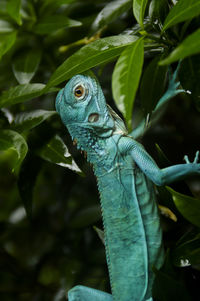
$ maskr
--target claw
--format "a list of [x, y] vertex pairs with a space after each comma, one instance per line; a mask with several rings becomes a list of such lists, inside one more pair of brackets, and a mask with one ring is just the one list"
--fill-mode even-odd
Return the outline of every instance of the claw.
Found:
[[187, 155], [185, 155], [183, 159], [184, 159], [187, 164], [194, 163], [192, 164], [197, 164], [199, 159], [199, 151], [197, 151], [195, 155], [194, 161], [192, 162], [191, 163]]
[[193, 163], [198, 163], [199, 157], [199, 151], [197, 151], [195, 155], [195, 159], [194, 159]]
[[189, 159], [187, 155], [185, 155], [183, 159], [185, 160], [186, 164], [189, 164], [190, 163]]

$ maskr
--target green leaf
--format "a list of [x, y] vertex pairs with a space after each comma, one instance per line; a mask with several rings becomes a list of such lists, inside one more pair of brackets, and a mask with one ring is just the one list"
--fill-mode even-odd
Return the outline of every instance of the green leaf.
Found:
[[56, 111], [35, 110], [35, 111], [19, 113], [15, 118], [14, 121], [13, 128], [18, 131], [22, 131], [29, 130], [37, 126], [50, 117], [56, 114], [57, 114]]
[[164, 152], [158, 144], [156, 143], [155, 145], [159, 161], [159, 163], [163, 166], [167, 166], [171, 165], [171, 164], [170, 160], [169, 160]]
[[73, 2], [75, 2], [75, 0], [55, 0], [57, 1], [53, 0], [43, 0], [41, 4], [41, 7], [39, 8], [40, 12], [41, 15], [46, 14], [50, 14], [56, 10], [57, 9], [64, 4], [69, 4]]
[[176, 48], [170, 53], [168, 57], [163, 60], [158, 64], [162, 65], [167, 65], [184, 58], [195, 54], [200, 52], [200, 29], [199, 29], [194, 32], [194, 33], [190, 35]]
[[62, 139], [57, 135], [51, 139], [38, 153], [43, 159], [50, 162], [61, 166], [66, 167], [72, 170], [77, 172], [81, 172], [81, 171], [76, 164], [72, 159], [71, 155], [68, 150]]
[[164, 263], [160, 270], [156, 270], [153, 266], [153, 270], [155, 274], [155, 278], [153, 288], [153, 295], [155, 299], [156, 300], [163, 301], [176, 300], [187, 301], [191, 301], [191, 297], [188, 291], [188, 289], [186, 285], [183, 280], [183, 277], [180, 276], [181, 271], [177, 269], [172, 265], [171, 258], [169, 252], [167, 250]]
[[19, 24], [17, 25], [21, 25], [22, 24], [20, 12], [21, 6], [21, 0], [9, 0], [7, 3], [7, 11], [8, 13], [11, 17], [13, 19]]
[[117, 0], [109, 3], [102, 9], [95, 19], [95, 20], [92, 25], [92, 29], [95, 31], [96, 31], [104, 26], [118, 18], [121, 14], [125, 12], [131, 7], [132, 1], [133, 0]]
[[133, 0], [133, 13], [135, 18], [142, 28], [144, 27], [143, 23], [145, 12], [146, 7], [148, 2], [148, 0]]
[[193, 224], [199, 227], [200, 227], [200, 200], [197, 199], [189, 196], [184, 195], [175, 191], [169, 187], [167, 187], [168, 190], [171, 194], [174, 202], [177, 208], [182, 215], [189, 221]]
[[77, 212], [77, 213], [73, 218], [69, 224], [70, 227], [75, 228], [79, 228], [86, 227], [93, 224], [98, 221], [101, 217], [101, 214], [100, 207], [96, 205], [94, 205]]
[[0, 33], [8, 33], [13, 32], [14, 28], [12, 25], [12, 24], [5, 20], [0, 19]]
[[186, 233], [187, 240], [182, 241], [183, 239], [181, 238], [181, 243], [177, 242], [177, 246], [172, 250], [172, 254], [173, 264], [176, 266], [181, 267], [191, 265], [199, 265], [200, 263], [200, 233], [195, 233], [197, 234], [193, 235], [190, 230], [189, 233]]
[[91, 68], [101, 64], [106, 63], [110, 61], [119, 55], [127, 45], [135, 41], [138, 37], [126, 35], [120, 35], [118, 36], [113, 36], [100, 39], [90, 43], [86, 45], [79, 50], [71, 56], [60, 65], [53, 74], [47, 84], [47, 89], [50, 87], [55, 86], [66, 80], [70, 78], [77, 73], [81, 73]]
[[144, 55], [144, 50], [143, 39], [141, 38], [136, 41], [129, 46], [123, 51], [116, 64], [114, 70], [112, 78], [112, 91], [115, 102], [118, 108], [122, 113], [127, 123], [129, 130], [131, 129], [132, 111], [135, 97], [136, 93], [139, 83], [142, 70]]
[[7, 14], [7, 0], [1, 0], [0, 3], [0, 13], [5, 14]]
[[30, 100], [39, 96], [42, 95], [45, 84], [35, 83], [34, 84], [30, 84], [20, 85], [13, 87], [6, 91], [4, 91], [0, 97], [0, 108], [12, 105], [18, 103], [24, 102], [28, 100]]
[[146, 68], [142, 78], [140, 89], [141, 105], [146, 114], [151, 113], [154, 109], [157, 103], [161, 97], [163, 95], [166, 83], [166, 78], [168, 67], [166, 66], [159, 66], [158, 63], [160, 61], [160, 57], [159, 56], [154, 58]]
[[200, 84], [199, 86], [200, 78], [200, 56], [198, 55], [194, 55], [196, 56], [189, 57], [183, 60], [181, 63], [179, 74], [180, 83], [185, 90], [191, 92], [191, 96], [195, 101], [196, 105], [200, 112]]
[[172, 26], [180, 22], [182, 22], [186, 20], [191, 19], [199, 15], [200, 13], [200, 0], [179, 0], [176, 4], [170, 11], [164, 22], [163, 29], [163, 31]]
[[149, 14], [150, 18], [157, 20], [155, 19], [157, 19], [162, 21], [165, 17], [167, 14], [169, 10], [168, 3], [166, 0], [153, 0], [150, 2], [149, 9]]
[[56, 30], [61, 29], [67, 27], [75, 27], [80, 26], [83, 24], [80, 22], [75, 20], [69, 19], [69, 18], [62, 15], [53, 15], [55, 16], [50, 16], [46, 17], [39, 21], [37, 23], [34, 29], [34, 31], [38, 34], [49, 34]]
[[22, 199], [28, 218], [31, 219], [32, 217], [32, 212], [33, 194], [37, 177], [38, 174], [42, 166], [42, 159], [41, 159], [34, 155], [30, 153], [28, 153], [27, 157], [26, 157], [21, 166], [17, 183], [21, 199]]
[[16, 38], [16, 32], [13, 32], [5, 35], [1, 35], [0, 38], [0, 60], [4, 54], [9, 51], [10, 48], [14, 45]]
[[26, 142], [24, 138], [18, 133], [14, 131], [10, 130], [1, 130], [0, 133], [0, 151], [5, 151], [11, 149], [15, 151], [17, 155], [17, 161], [15, 164], [14, 168], [15, 170], [17, 166], [19, 166], [25, 157], [28, 150], [28, 147]]
[[38, 68], [40, 62], [41, 56], [41, 50], [37, 49], [33, 49], [33, 50], [26, 52], [15, 58], [15, 59], [12, 66], [13, 68], [13, 72], [19, 84], [28, 84], [31, 80], [35, 74]]
[[[37, 17], [34, 2], [32, 1], [25, 1], [23, 0], [22, 5], [21, 14], [21, 18], [25, 20], [25, 21], [28, 26], [29, 27], [25, 27], [29, 30], [30, 28], [32, 32], [32, 27], [35, 22], [37, 21]], [[37, 9], [37, 13], [38, 15], [38, 11]], [[29, 22], [29, 26], [28, 24]]]

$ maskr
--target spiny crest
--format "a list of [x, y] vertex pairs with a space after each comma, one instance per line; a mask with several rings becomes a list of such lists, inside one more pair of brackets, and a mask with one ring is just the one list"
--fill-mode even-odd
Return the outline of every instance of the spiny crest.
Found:
[[75, 139], [77, 148], [81, 150], [87, 150], [88, 147], [92, 149], [97, 152], [103, 150], [96, 136], [89, 130], [81, 127], [77, 127], [73, 132], [74, 132], [74, 136], [72, 136], [72, 140], [74, 141]]

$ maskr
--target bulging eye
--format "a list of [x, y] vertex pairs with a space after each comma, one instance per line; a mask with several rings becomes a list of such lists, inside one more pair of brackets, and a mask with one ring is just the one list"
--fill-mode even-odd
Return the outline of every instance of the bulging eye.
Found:
[[82, 85], [77, 85], [74, 89], [74, 95], [76, 98], [80, 100], [83, 99], [86, 93], [86, 90], [84, 86]]

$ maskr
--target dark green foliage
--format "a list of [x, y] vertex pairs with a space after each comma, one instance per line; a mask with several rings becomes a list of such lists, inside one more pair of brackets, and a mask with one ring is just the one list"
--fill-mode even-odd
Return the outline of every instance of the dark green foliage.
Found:
[[[92, 68], [99, 78], [109, 105], [116, 106], [130, 129], [139, 122], [141, 116], [146, 118], [146, 125], [153, 116], [153, 126], [146, 131], [142, 141], [148, 151], [163, 168], [168, 161], [172, 164], [182, 163], [183, 156], [187, 153], [192, 161], [199, 146], [200, 136], [200, 91], [199, 87], [200, 77], [199, 67], [200, 63], [200, 0], [131, 0], [127, 1], [73, 0], [0, 0], [0, 164], [0, 300], [4, 301], [55, 300], [65, 300], [66, 291], [77, 283], [109, 291], [108, 276], [105, 263], [104, 247], [98, 235], [103, 239], [97, 188], [94, 176], [84, 157], [73, 147], [69, 136], [55, 111], [54, 104], [56, 93], [71, 76]], [[200, 233], [199, 229], [200, 195], [200, 179], [196, 177], [173, 185], [171, 189], [159, 188], [158, 200], [160, 204], [169, 208], [177, 216], [178, 222], [162, 217], [165, 247], [169, 250], [164, 267], [157, 274], [154, 290], [155, 300], [193, 300], [200, 281]], [[178, 60], [182, 60], [178, 76], [182, 88], [188, 90], [169, 102], [164, 111], [160, 112], [155, 116], [151, 114], [161, 94], [167, 89], [169, 68], [175, 71]], [[111, 86], [113, 95], [115, 102], [111, 98]], [[132, 121], [132, 108], [135, 113]]]

